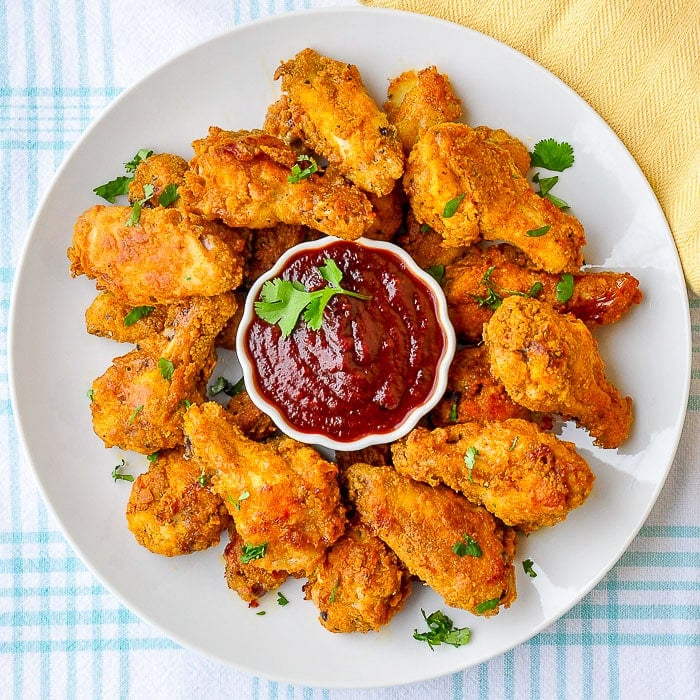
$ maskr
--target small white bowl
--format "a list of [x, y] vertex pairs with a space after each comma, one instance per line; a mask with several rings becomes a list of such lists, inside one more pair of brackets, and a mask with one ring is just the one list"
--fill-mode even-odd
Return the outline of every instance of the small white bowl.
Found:
[[[447, 306], [443, 291], [437, 281], [414, 261], [409, 254], [394, 244], [363, 238], [351, 242], [325, 235], [322, 239], [299, 244], [286, 251], [269, 271], [259, 277], [252, 286], [246, 298], [244, 310], [237, 333], [236, 344], [238, 359], [242, 370], [247, 392], [255, 405], [270, 417], [279, 429], [288, 436], [303, 443], [318, 445], [333, 450], [349, 451], [362, 449], [372, 445], [389, 443], [402, 437], [412, 430], [421, 418], [429, 412], [441, 399], [446, 389], [449, 369], [456, 349], [455, 333], [448, 316]], [[254, 303], [258, 300], [261, 288], [266, 281], [280, 276], [288, 261], [302, 251], [320, 250], [339, 242], [350, 243], [367, 248], [387, 251], [400, 259], [410, 273], [424, 283], [432, 293], [435, 303], [437, 320], [443, 336], [443, 350], [436, 367], [435, 378], [432, 389], [424, 401], [410, 410], [402, 420], [389, 431], [372, 433], [353, 440], [340, 440], [322, 433], [301, 431], [292, 426], [279, 408], [260, 393], [256, 385], [254, 364], [246, 341], [247, 330], [255, 317]]]

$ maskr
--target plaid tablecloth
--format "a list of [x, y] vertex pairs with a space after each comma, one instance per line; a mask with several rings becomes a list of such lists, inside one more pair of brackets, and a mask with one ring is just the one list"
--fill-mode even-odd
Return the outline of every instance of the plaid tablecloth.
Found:
[[690, 297], [693, 337], [692, 385], [684, 431], [668, 481], [650, 517], [622, 559], [583, 601], [538, 636], [494, 660], [457, 674], [421, 684], [368, 691], [307, 688], [263, 680], [220, 665], [176, 645], [122, 606], [92, 575], [67, 544], [42, 502], [15, 432], [9, 395], [6, 345], [9, 303], [14, 273], [32, 215], [57, 166], [86, 127], [120, 91], [175, 54], [224, 29], [270, 15], [325, 6], [356, 4], [350, 0], [248, 0], [151, 0], [147, 2], [96, 0], [1, 0], [0, 9], [0, 353], [0, 697], [269, 698], [562, 698], [697, 698], [700, 685], [700, 505], [700, 298]]

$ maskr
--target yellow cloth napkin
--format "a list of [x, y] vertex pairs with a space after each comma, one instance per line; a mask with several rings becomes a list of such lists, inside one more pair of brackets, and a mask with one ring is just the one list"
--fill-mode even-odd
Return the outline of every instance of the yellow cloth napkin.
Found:
[[700, 0], [485, 0], [360, 0], [367, 5], [418, 12], [457, 22], [488, 35], [524, 53], [562, 79], [592, 106], [619, 136], [640, 166], [655, 192], [672, 230], [688, 284], [694, 292], [700, 293]]

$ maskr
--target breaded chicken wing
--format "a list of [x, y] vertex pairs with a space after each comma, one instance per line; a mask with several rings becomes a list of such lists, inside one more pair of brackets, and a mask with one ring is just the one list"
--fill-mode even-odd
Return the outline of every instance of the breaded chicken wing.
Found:
[[[157, 206], [167, 187], [174, 186], [179, 190], [185, 184], [185, 176], [188, 166], [187, 161], [180, 156], [168, 153], [153, 154], [139, 162], [134, 172], [133, 180], [129, 183], [128, 195], [130, 202], [145, 200], [152, 206]], [[183, 206], [184, 198], [180, 197], [180, 191], [173, 203], [176, 207]], [[153, 191], [150, 197], [145, 196], [149, 193], [144, 191], [144, 185], [153, 185]]]
[[137, 344], [144, 339], [160, 334], [163, 330], [166, 322], [168, 311], [167, 306], [161, 305], [135, 307], [131, 305], [120, 301], [109, 292], [102, 292], [97, 296], [86, 310], [85, 315], [87, 332], [93, 335], [109, 338], [118, 342], [125, 342]]
[[[501, 606], [508, 607], [516, 596], [513, 562], [516, 543], [515, 531], [500, 524], [485, 508], [471, 504], [467, 499], [444, 486], [432, 487], [403, 476], [390, 467], [375, 467], [359, 463], [349, 468], [345, 474], [349, 497], [363, 523], [392, 549], [410, 572], [432, 587], [451, 606], [468, 610], [474, 614], [495, 615]], [[478, 546], [479, 556], [459, 555], [461, 543], [473, 542]]]
[[228, 587], [237, 593], [245, 602], [253, 602], [260, 598], [270, 591], [277, 589], [290, 575], [284, 571], [268, 571], [256, 565], [256, 560], [246, 562], [242, 561], [241, 553], [245, 544], [238, 534], [232, 519], [228, 525], [229, 541], [224, 549], [225, 577]]
[[310, 229], [305, 226], [294, 224], [286, 224], [282, 223], [270, 228], [256, 229], [251, 230], [250, 245], [250, 252], [244, 274], [244, 286], [249, 287], [261, 275], [268, 271], [279, 259], [282, 254], [294, 246], [308, 239]]
[[240, 553], [244, 563], [250, 561], [270, 572], [285, 571], [295, 575], [309, 575], [322, 559], [325, 549], [338, 539], [345, 529], [345, 512], [340, 499], [336, 466], [322, 458], [315, 449], [287, 438], [261, 443], [248, 440], [218, 403], [208, 402], [199, 406], [191, 405], [185, 416], [185, 433], [193, 457], [211, 478], [211, 488], [224, 499], [243, 543]]
[[313, 151], [322, 156], [349, 180], [363, 190], [381, 196], [389, 193], [403, 173], [404, 160], [403, 151], [395, 129], [367, 91], [356, 66], [321, 55], [308, 47], [279, 66], [273, 77], [281, 80], [284, 108], [274, 107], [277, 112], [288, 112], [291, 116], [294, 134], [300, 133], [305, 144]]
[[510, 296], [505, 299], [484, 327], [484, 340], [487, 347], [493, 374], [502, 382], [513, 400], [531, 410], [558, 413], [567, 418], [572, 418], [589, 432], [598, 446], [614, 449], [627, 439], [632, 425], [632, 399], [621, 395], [615, 386], [606, 379], [604, 365], [599, 353], [596, 341], [584, 323], [571, 315], [558, 313], [549, 303], [526, 297]]
[[132, 211], [129, 207], [96, 205], [84, 212], [75, 223], [72, 246], [68, 250], [72, 276], [83, 274], [97, 281], [98, 288], [108, 290], [117, 298], [132, 305], [169, 304], [196, 295], [213, 296], [238, 287], [242, 280], [245, 243], [237, 233], [217, 222], [208, 222], [173, 207], [142, 208], [137, 225], [127, 225]]
[[418, 71], [412, 70], [406, 71], [390, 81], [388, 88], [388, 98], [383, 106], [390, 123], [396, 127], [404, 151], [407, 155], [420, 136], [430, 127], [443, 122], [458, 122], [462, 116], [462, 103], [457, 97], [447, 76], [438, 72], [434, 65]]
[[539, 268], [554, 273], [578, 271], [583, 262], [581, 249], [585, 243], [583, 228], [577, 220], [534, 192], [522, 171], [522, 164], [512, 156], [513, 144], [504, 145], [505, 136], [495, 136], [491, 129], [477, 130], [463, 124], [443, 123], [429, 129], [418, 141], [410, 153], [403, 182], [409, 201], [418, 220], [439, 231], [447, 245], [467, 245], [481, 239], [506, 241], [522, 249]]
[[297, 156], [293, 149], [278, 138], [259, 130], [231, 132], [211, 126], [208, 136], [193, 143], [194, 153], [186, 179], [191, 206], [208, 219], [220, 219], [231, 227], [269, 228], [281, 223], [310, 226], [326, 234], [348, 239], [356, 239], [373, 223], [374, 217], [371, 205], [365, 194], [338, 175], [314, 173], [294, 181], [292, 169], [297, 164]]
[[123, 356], [116, 358], [106, 372], [93, 381], [90, 405], [95, 433], [104, 441], [107, 447], [116, 446], [146, 454], [183, 444], [182, 418], [187, 404], [201, 402], [206, 398], [206, 384], [216, 363], [215, 338], [228, 318], [233, 314], [236, 302], [233, 295], [226, 294], [215, 297], [194, 297], [169, 309], [170, 316], [163, 333]]
[[507, 525], [527, 532], [562, 521], [570, 511], [583, 503], [592, 489], [594, 476], [584, 459], [577, 453], [573, 444], [559, 440], [553, 435], [543, 431], [530, 421], [514, 418], [502, 422], [482, 423], [474, 422], [448, 426], [430, 431], [423, 428], [416, 428], [405, 438], [393, 444], [392, 453], [395, 468], [402, 474], [433, 485], [442, 483], [464, 494], [471, 502], [481, 505]]
[[449, 315], [458, 337], [465, 342], [476, 342], [480, 340], [484, 325], [504, 298], [513, 295], [531, 295], [542, 301], [546, 301], [559, 311], [571, 313], [591, 327], [616, 322], [633, 306], [641, 302], [642, 296], [638, 281], [631, 274], [607, 271], [585, 270], [572, 275], [573, 287], [571, 297], [564, 302], [559, 301], [557, 289], [563, 277], [535, 269], [526, 256], [511, 246], [503, 244], [484, 248], [472, 247], [467, 255], [446, 268], [443, 284]]
[[263, 441], [279, 432], [276, 426], [269, 416], [258, 408], [251, 399], [247, 391], [243, 390], [231, 397], [226, 406], [226, 411], [245, 436], [254, 441]]
[[488, 422], [501, 421], [511, 418], [531, 419], [532, 415], [529, 410], [515, 403], [508, 395], [503, 384], [492, 376], [485, 345], [461, 348], [456, 352], [450, 367], [445, 395], [430, 413], [431, 422], [437, 427], [466, 422]]
[[182, 449], [161, 451], [151, 460], [148, 471], [138, 476], [133, 483], [126, 511], [127, 525], [139, 543], [154, 553], [169, 556], [178, 556], [218, 545], [221, 533], [226, 527], [230, 519], [221, 497], [211, 492], [202, 482], [197, 466], [190, 460], [184, 459]]
[[394, 553], [364, 525], [357, 524], [352, 527], [328, 549], [321, 564], [316, 568], [303, 588], [307, 600], [312, 600], [320, 611], [319, 620], [324, 627], [332, 632], [343, 633], [377, 631], [389, 622], [402, 608], [411, 591], [411, 577]]

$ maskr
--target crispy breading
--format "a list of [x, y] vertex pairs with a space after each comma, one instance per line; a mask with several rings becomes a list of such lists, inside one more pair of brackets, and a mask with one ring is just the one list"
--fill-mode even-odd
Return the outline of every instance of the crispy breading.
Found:
[[94, 431], [104, 442], [107, 447], [116, 446], [147, 454], [163, 449], [175, 447], [183, 443], [182, 420], [187, 404], [204, 401], [206, 394], [206, 384], [216, 363], [214, 341], [221, 328], [234, 311], [236, 302], [233, 295], [227, 294], [214, 297], [194, 297], [168, 309], [169, 316], [162, 334], [154, 337], [126, 355], [115, 358], [105, 373], [93, 381], [91, 407]]
[[365, 191], [381, 196], [389, 193], [403, 173], [404, 160], [403, 151], [395, 129], [367, 91], [356, 66], [321, 55], [312, 49], [306, 48], [287, 61], [281, 63], [273, 77], [281, 80], [281, 89], [286, 98], [285, 107], [291, 115], [293, 131], [301, 133], [303, 140], [312, 150], [325, 158], [349, 180]]
[[335, 455], [336, 462], [341, 472], [354, 464], [359, 462], [376, 466], [383, 466], [391, 464], [391, 448], [390, 444], [376, 444], [357, 450], [344, 451], [336, 450]]
[[[139, 163], [134, 172], [133, 179], [129, 184], [128, 195], [130, 202], [145, 199], [144, 185], [150, 184], [154, 187], [153, 194], [145, 200], [152, 206], [157, 206], [164, 190], [170, 185], [176, 185], [179, 191], [185, 182], [185, 174], [188, 168], [187, 161], [179, 155], [167, 153], [158, 153], [150, 156]], [[176, 207], [181, 206], [184, 200], [178, 196], [174, 203]]]
[[403, 182], [409, 201], [418, 220], [429, 225], [442, 235], [446, 245], [467, 245], [482, 239], [507, 241], [524, 251], [538, 267], [553, 273], [577, 271], [583, 263], [582, 248], [586, 243], [583, 228], [577, 220], [534, 192], [521, 169], [523, 165], [512, 156], [512, 144], [507, 146], [502, 143], [508, 135], [495, 137], [492, 129], [478, 130], [459, 123], [443, 123], [429, 129], [418, 141], [410, 153]]
[[454, 91], [447, 75], [438, 72], [435, 66], [430, 66], [419, 71], [411, 70], [406, 71], [391, 80], [388, 87], [388, 98], [383, 106], [389, 120], [396, 128], [405, 153], [408, 154], [420, 136], [430, 127], [443, 122], [458, 122], [462, 116], [462, 106]]
[[249, 286], [260, 276], [272, 268], [277, 262], [282, 254], [294, 246], [307, 240], [309, 232], [308, 227], [296, 224], [288, 224], [280, 223], [273, 227], [252, 230], [250, 244], [251, 249], [244, 275], [244, 285]]
[[228, 587], [236, 592], [245, 602], [253, 602], [260, 598], [270, 591], [277, 589], [290, 575], [284, 571], [268, 571], [256, 565], [256, 559], [249, 562], [242, 561], [243, 541], [238, 534], [232, 519], [228, 527], [229, 541], [224, 549], [225, 577]]
[[307, 600], [312, 600], [320, 611], [319, 620], [324, 627], [332, 632], [343, 633], [377, 631], [389, 622], [402, 608], [411, 591], [411, 577], [394, 553], [364, 525], [358, 523], [353, 526], [327, 550], [322, 563], [316, 568], [303, 588]]
[[345, 529], [345, 511], [340, 499], [336, 466], [325, 460], [312, 448], [287, 438], [258, 443], [247, 439], [218, 403], [208, 402], [199, 406], [191, 405], [184, 418], [187, 441], [194, 459], [212, 476], [212, 489], [223, 497], [245, 548], [258, 548], [257, 566], [268, 571], [285, 571], [297, 575], [309, 575], [322, 559], [325, 549], [338, 539]]
[[137, 225], [126, 225], [132, 212], [130, 207], [95, 205], [81, 215], [75, 223], [72, 246], [68, 250], [72, 276], [83, 274], [97, 281], [98, 288], [107, 290], [120, 300], [133, 305], [168, 304], [196, 295], [214, 296], [238, 287], [242, 280], [245, 242], [234, 231], [216, 222], [209, 222], [173, 207], [143, 207]]
[[276, 434], [278, 430], [271, 418], [257, 407], [252, 401], [247, 391], [243, 390], [230, 398], [226, 406], [227, 413], [231, 416], [234, 423], [238, 426], [245, 436], [252, 440], [262, 441]]
[[[516, 543], [515, 531], [504, 526], [484, 508], [472, 504], [463, 496], [443, 486], [429, 486], [397, 473], [392, 467], [378, 467], [357, 463], [344, 472], [350, 500], [364, 523], [393, 550], [409, 571], [433, 588], [449, 605], [487, 616], [496, 614], [501, 606], [508, 607], [516, 597], [513, 561]], [[465, 541], [465, 536], [473, 539], [480, 548], [481, 556], [461, 556], [453, 551], [453, 546]]]
[[616, 322], [633, 306], [641, 302], [642, 296], [638, 281], [631, 274], [587, 269], [573, 275], [573, 289], [571, 297], [565, 302], [558, 301], [557, 287], [562, 279], [561, 275], [547, 273], [536, 269], [523, 253], [506, 244], [481, 247], [473, 246], [468, 254], [446, 268], [443, 284], [449, 315], [458, 337], [464, 342], [478, 342], [481, 338], [483, 326], [490, 318], [494, 310], [505, 296], [533, 294], [537, 299], [549, 302], [559, 311], [571, 313], [591, 327]]
[[458, 423], [503, 421], [509, 418], [519, 418], [528, 419], [532, 417], [530, 411], [514, 402], [508, 395], [503, 384], [492, 376], [488, 356], [484, 345], [460, 348], [456, 353], [450, 367], [445, 395], [430, 413], [430, 421], [437, 427]]
[[391, 241], [403, 223], [405, 198], [401, 187], [396, 187], [388, 195], [378, 196], [368, 192], [368, 198], [373, 207], [376, 219], [363, 235], [374, 240]]
[[500, 422], [481, 423], [475, 422], [452, 425], [432, 430], [417, 427], [405, 438], [393, 444], [392, 453], [395, 468], [401, 473], [432, 485], [442, 483], [462, 493], [473, 503], [482, 505], [505, 524], [527, 532], [559, 522], [572, 510], [583, 503], [591, 491], [595, 478], [587, 463], [576, 451], [573, 443], [558, 440], [555, 436], [540, 429], [534, 423], [521, 419], [513, 418]]
[[513, 400], [531, 410], [560, 414], [566, 418], [573, 418], [581, 426], [587, 429], [597, 445], [607, 448], [616, 448], [628, 438], [632, 423], [632, 401], [630, 397], [623, 397], [615, 386], [607, 380], [603, 361], [598, 351], [597, 342], [585, 324], [570, 314], [559, 313], [548, 303], [527, 297], [511, 296], [505, 299], [484, 327], [484, 338], [488, 351], [493, 374], [502, 382]]
[[133, 483], [126, 511], [127, 524], [139, 543], [154, 553], [169, 556], [182, 555], [212, 547], [219, 543], [221, 533], [226, 527], [230, 519], [221, 497], [213, 493], [200, 482], [200, 474], [195, 464], [184, 458], [182, 449], [161, 451], [151, 460], [148, 471], [138, 476]]
[[131, 304], [127, 304], [118, 300], [110, 292], [103, 292], [97, 295], [86, 311], [85, 315], [87, 332], [93, 335], [109, 338], [118, 342], [126, 342], [136, 344], [145, 339], [163, 332], [168, 312], [167, 306], [163, 305], [147, 306], [152, 311], [143, 314], [137, 320], [130, 324], [125, 323], [126, 318], [136, 308]]
[[288, 180], [298, 156], [291, 147], [276, 137], [260, 130], [244, 131], [226, 131], [212, 126], [207, 137], [193, 142], [194, 153], [186, 179], [192, 207], [208, 219], [220, 219], [231, 227], [269, 228], [281, 223], [310, 226], [326, 234], [348, 239], [357, 239], [375, 221], [371, 205], [364, 193], [338, 175], [314, 173], [293, 183]]

